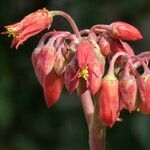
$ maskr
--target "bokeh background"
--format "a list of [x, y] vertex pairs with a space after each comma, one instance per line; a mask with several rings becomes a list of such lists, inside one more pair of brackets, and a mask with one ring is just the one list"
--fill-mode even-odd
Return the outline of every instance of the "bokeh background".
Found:
[[[85, 120], [80, 102], [80, 100], [75, 93], [70, 96], [65, 89], [58, 103], [50, 109], [47, 108], [43, 97], [43, 92], [35, 76], [31, 61], [31, 54], [39, 39], [43, 33], [30, 39], [22, 46], [18, 50], [10, 49], [11, 39], [4, 35], [0, 35], [0, 150], [88, 150], [88, 135]], [[79, 28], [79, 29], [88, 28], [95, 24], [101, 23], [104, 24], [109, 24], [114, 21], [119, 20], [128, 22], [134, 25], [140, 29], [144, 37], [141, 41], [133, 42], [130, 43], [137, 53], [143, 50], [150, 50], [150, 0], [113, 0], [115, 1], [107, 0], [49, 0], [0, 0], [0, 31], [4, 30], [4, 25], [11, 24], [21, 19], [26, 15], [40, 8], [45, 7], [50, 10], [62, 10], [70, 14], [75, 20]], [[115, 124], [113, 128], [107, 130], [106, 145], [106, 150], [150, 150], [150, 115], [143, 115], [139, 113], [133, 113], [131, 114], [126, 111], [122, 112], [123, 122]], [[66, 21], [66, 20], [60, 17], [56, 17], [51, 30], [57, 29], [61, 30], [66, 29], [71, 31], [70, 27]]]

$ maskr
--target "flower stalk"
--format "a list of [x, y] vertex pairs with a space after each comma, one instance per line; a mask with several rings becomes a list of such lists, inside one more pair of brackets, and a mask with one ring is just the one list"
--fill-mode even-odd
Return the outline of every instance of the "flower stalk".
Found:
[[96, 100], [95, 98], [94, 103], [94, 111], [92, 120], [89, 131], [89, 140], [90, 150], [105, 150], [106, 138], [106, 125], [99, 116], [99, 110], [100, 112], [99, 108], [100, 110], [99, 104]]
[[80, 40], [81, 36], [79, 30], [76, 24], [72, 18], [71, 16], [66, 13], [62, 11], [52, 11], [49, 13], [53, 16], [61, 16], [67, 19], [67, 20], [70, 24], [74, 32], [78, 39], [79, 38]]
[[88, 127], [89, 135], [89, 144], [90, 150], [105, 150], [105, 142], [106, 130], [106, 126], [101, 119], [98, 114], [99, 114], [99, 106], [98, 102], [94, 100], [94, 105], [93, 102], [90, 92], [87, 90], [85, 93], [81, 94], [81, 99], [82, 105], [84, 112]]

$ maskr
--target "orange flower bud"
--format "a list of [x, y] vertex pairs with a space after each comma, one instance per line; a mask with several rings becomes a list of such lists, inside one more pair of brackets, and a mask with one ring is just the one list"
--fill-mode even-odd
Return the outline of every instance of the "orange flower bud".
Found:
[[99, 102], [100, 108], [99, 114], [103, 121], [110, 127], [112, 127], [119, 115], [119, 100], [118, 85], [118, 81], [114, 74], [107, 74], [102, 80], [101, 86], [99, 91], [97, 92], [96, 96], [96, 100]]

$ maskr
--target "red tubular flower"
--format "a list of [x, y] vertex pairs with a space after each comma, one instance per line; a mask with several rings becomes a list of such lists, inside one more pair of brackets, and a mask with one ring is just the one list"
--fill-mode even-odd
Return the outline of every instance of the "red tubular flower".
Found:
[[89, 88], [92, 94], [95, 94], [98, 90], [100, 88], [102, 77], [104, 73], [104, 65], [105, 67], [104, 62], [102, 59], [100, 60], [96, 58], [94, 59], [93, 59], [89, 66], [89, 69], [91, 69], [91, 71], [89, 71], [89, 79], [88, 77], [89, 83], [90, 83]]
[[32, 61], [34, 68], [35, 73], [41, 85], [43, 86], [43, 81], [44, 79], [49, 73], [52, 69], [53, 68], [56, 56], [55, 55], [55, 49], [54, 47], [44, 46], [42, 50], [39, 50], [38, 48], [33, 51], [32, 56]]
[[112, 74], [107, 74], [102, 80], [101, 86], [99, 90], [96, 95], [96, 99], [99, 103], [100, 109], [99, 114], [103, 121], [110, 127], [112, 127], [119, 115], [119, 100], [118, 85], [118, 81], [116, 77]]
[[138, 80], [138, 88], [140, 93], [141, 101], [139, 108], [140, 108], [140, 111], [146, 114], [150, 114], [150, 74], [148, 73], [149, 74], [144, 74], [139, 77]]
[[138, 29], [127, 23], [119, 21], [118, 21], [116, 22], [115, 22], [110, 25], [111, 27], [111, 36], [114, 38], [122, 40], [126, 40], [133, 41], [138, 40], [142, 38], [142, 36]]
[[43, 84], [44, 95], [46, 100], [46, 103], [49, 108], [56, 103], [59, 98], [61, 93], [63, 89], [64, 84], [64, 80], [63, 75], [59, 75], [59, 77], [53, 69], [44, 79]]
[[99, 42], [99, 45], [102, 55], [106, 57], [110, 54], [110, 49], [111, 51], [110, 46], [110, 45], [108, 41], [108, 40], [103, 37], [102, 36]]
[[80, 95], [84, 93], [87, 89], [90, 89], [91, 93], [94, 94], [98, 91], [99, 88], [101, 83], [101, 79], [104, 72], [104, 65], [103, 56], [101, 55], [98, 57], [95, 52], [93, 44], [91, 43], [87, 40], [83, 40], [77, 45], [77, 49], [75, 57], [72, 60], [66, 68], [65, 73], [65, 84], [67, 89], [71, 94], [77, 87], [77, 91], [78, 95]]
[[12, 42], [11, 47], [15, 46], [17, 48], [25, 41], [32, 36], [36, 35], [37, 34], [43, 30], [50, 27], [52, 22], [52, 17], [49, 12], [48, 10], [44, 9], [40, 9], [28, 15], [19, 22], [18, 22], [14, 24], [5, 26], [5, 27], [7, 30], [7, 31], [2, 33], [2, 34], [6, 34], [13, 35], [13, 40]]
[[[94, 48], [93, 44], [91, 43], [87, 40], [84, 40], [80, 42], [77, 47], [76, 56], [77, 61], [79, 70], [78, 71], [79, 84], [78, 87], [78, 93], [79, 95], [86, 91], [89, 88], [92, 94], [95, 94], [98, 90], [100, 86], [101, 82], [101, 79], [104, 72], [104, 64], [102, 60], [100, 60], [99, 56], [97, 56], [95, 51]], [[82, 78], [84, 79], [81, 79]]]
[[94, 47], [92, 43], [91, 44], [88, 40], [84, 40], [80, 42], [77, 46], [76, 56], [79, 68], [83, 68], [87, 66], [92, 60], [95, 56]]
[[120, 78], [119, 83], [119, 91], [121, 100], [124, 108], [128, 109], [130, 112], [134, 110], [135, 108], [136, 101], [137, 95], [137, 86], [135, 77], [134, 77], [131, 75], [127, 76], [122, 76], [124, 77]]

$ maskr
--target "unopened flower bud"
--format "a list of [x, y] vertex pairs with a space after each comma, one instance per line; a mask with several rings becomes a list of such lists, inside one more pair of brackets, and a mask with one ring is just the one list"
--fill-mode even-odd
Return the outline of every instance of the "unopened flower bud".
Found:
[[53, 70], [44, 78], [43, 85], [44, 94], [46, 102], [46, 103], [49, 108], [56, 103], [59, 98], [61, 93], [63, 89], [64, 84], [64, 80], [63, 75], [58, 76], [54, 70]]
[[124, 22], [118, 21], [119, 22], [115, 22], [110, 25], [111, 27], [111, 36], [114, 38], [122, 40], [126, 40], [133, 41], [138, 40], [142, 38], [142, 36], [138, 29], [129, 24]]
[[35, 73], [41, 85], [43, 86], [43, 81], [45, 77], [46, 76], [47, 76], [52, 69], [54, 65], [55, 59], [55, 48], [53, 47], [44, 46], [42, 50], [39, 51], [38, 49], [35, 49], [32, 54], [32, 61], [34, 68]]
[[65, 65], [66, 67], [65, 62], [65, 58], [62, 56], [56, 56], [54, 67], [55, 72], [59, 75], [62, 74], [63, 74], [63, 73], [65, 69]]
[[110, 45], [108, 41], [105, 37], [101, 37], [99, 41], [99, 45], [102, 55], [106, 57], [110, 54], [110, 49], [111, 51], [110, 46]]
[[103, 78], [100, 89], [97, 93], [96, 95], [96, 99], [99, 103], [100, 107], [100, 111], [99, 114], [103, 121], [110, 127], [112, 127], [119, 115], [119, 100], [118, 85], [118, 81], [114, 74], [108, 74]]
[[119, 91], [121, 100], [124, 108], [128, 109], [130, 112], [134, 110], [135, 108], [137, 93], [137, 86], [136, 82], [135, 77], [131, 75], [127, 76], [124, 75], [120, 78], [119, 83]]

